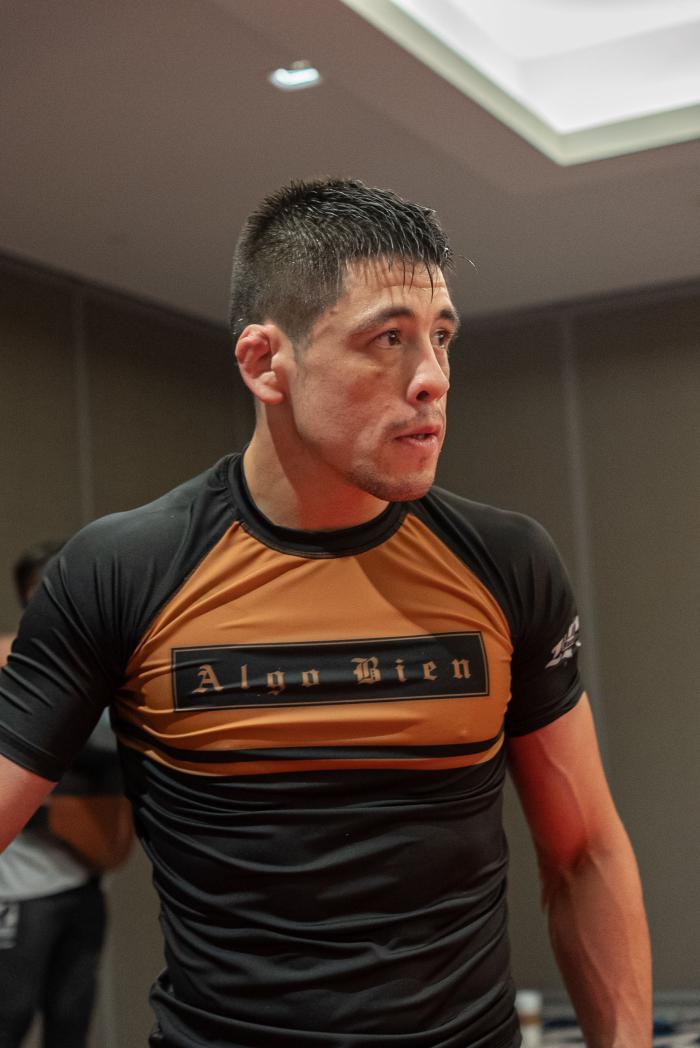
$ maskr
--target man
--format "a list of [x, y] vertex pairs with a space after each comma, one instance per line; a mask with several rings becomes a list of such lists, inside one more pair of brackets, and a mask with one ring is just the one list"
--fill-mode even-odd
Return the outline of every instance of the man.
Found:
[[[53, 794], [0, 858], [0, 1048], [19, 1048], [36, 1014], [42, 1015], [42, 1043], [45, 1048], [79, 1048], [86, 1044], [96, 992], [96, 976], [106, 927], [106, 909], [98, 875], [126, 858], [132, 835], [129, 811], [123, 792], [113, 734], [102, 716], [89, 740]], [[21, 606], [26, 607], [50, 559], [61, 549], [61, 542], [49, 541], [33, 545], [20, 556], [14, 567], [15, 585]], [[9, 656], [12, 637], [0, 638], [0, 666]]]
[[105, 705], [111, 702], [139, 836], [152, 861], [161, 903], [167, 967], [151, 993], [157, 1019], [151, 1046], [265, 1048], [510, 1048], [519, 1044], [505, 926], [506, 849], [500, 819], [505, 762], [508, 756], [539, 854], [554, 947], [586, 1035], [593, 1048], [646, 1048], [650, 1043], [649, 950], [636, 864], [603, 778], [589, 707], [576, 671], [576, 613], [568, 582], [549, 537], [531, 520], [430, 488], [444, 437], [450, 350], [458, 325], [444, 275], [451, 261], [447, 242], [433, 212], [353, 180], [290, 185], [265, 201], [244, 227], [234, 262], [231, 316], [240, 371], [256, 402], [256, 428], [249, 447], [147, 507], [95, 522], [68, 544], [28, 610], [0, 690], [6, 833], [10, 837], [50, 787]]

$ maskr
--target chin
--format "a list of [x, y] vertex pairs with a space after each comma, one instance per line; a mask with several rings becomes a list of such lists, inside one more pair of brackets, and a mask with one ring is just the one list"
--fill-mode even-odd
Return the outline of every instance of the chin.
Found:
[[380, 477], [365, 478], [364, 482], [357, 485], [367, 492], [382, 501], [393, 502], [413, 501], [423, 497], [430, 489], [434, 482], [434, 472], [427, 476], [415, 477], [388, 478]]

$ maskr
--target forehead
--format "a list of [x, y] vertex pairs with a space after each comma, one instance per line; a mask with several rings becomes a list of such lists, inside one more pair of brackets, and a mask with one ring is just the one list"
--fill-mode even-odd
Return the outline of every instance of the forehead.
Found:
[[441, 270], [435, 268], [430, 270], [423, 264], [400, 258], [387, 260], [379, 259], [349, 263], [347, 267], [343, 285], [343, 291], [336, 305], [341, 305], [362, 299], [372, 299], [373, 297], [402, 296], [414, 293], [419, 296], [431, 299], [438, 295], [449, 295], [444, 275]]
[[390, 260], [373, 260], [349, 263], [346, 269], [342, 291], [338, 299], [319, 316], [310, 333], [312, 341], [329, 330], [353, 323], [365, 316], [370, 317], [375, 311], [398, 307], [407, 307], [418, 315], [428, 317], [453, 309], [444, 275], [440, 269], [429, 270], [423, 265], [399, 258]]

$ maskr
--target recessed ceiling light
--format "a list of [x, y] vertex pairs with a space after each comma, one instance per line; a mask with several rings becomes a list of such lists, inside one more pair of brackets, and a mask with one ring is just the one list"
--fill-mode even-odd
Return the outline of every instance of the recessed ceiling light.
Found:
[[270, 73], [268, 78], [271, 83], [280, 90], [289, 91], [298, 90], [315, 86], [321, 82], [321, 76], [318, 70], [305, 60], [294, 61], [289, 68], [279, 68]]

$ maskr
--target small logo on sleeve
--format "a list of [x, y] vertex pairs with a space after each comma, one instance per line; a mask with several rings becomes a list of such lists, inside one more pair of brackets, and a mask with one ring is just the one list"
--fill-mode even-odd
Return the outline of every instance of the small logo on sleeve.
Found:
[[552, 657], [545, 668], [553, 668], [574, 657], [576, 651], [581, 645], [578, 639], [579, 629], [579, 619], [577, 615], [574, 619], [563, 638], [554, 646], [551, 653]]

